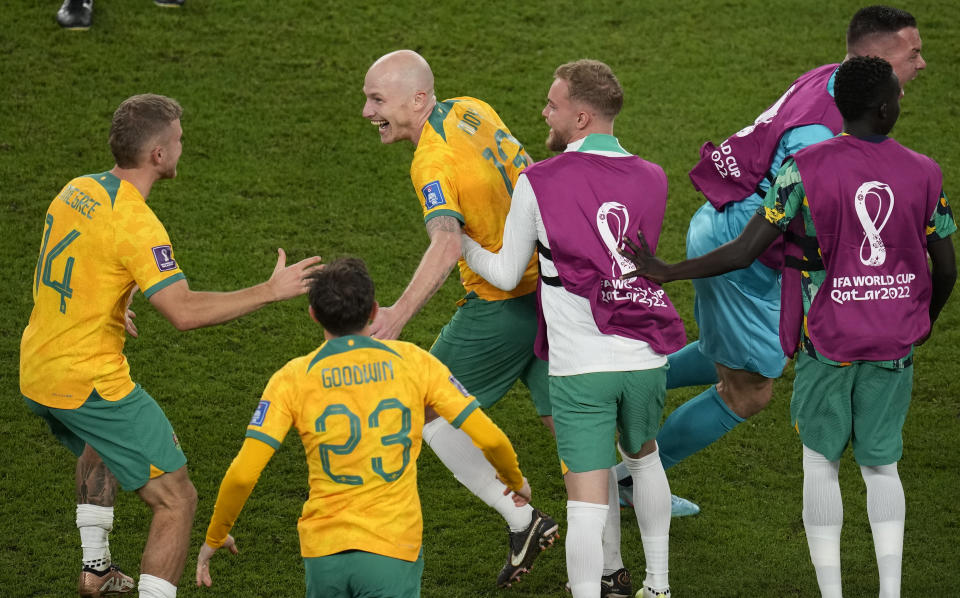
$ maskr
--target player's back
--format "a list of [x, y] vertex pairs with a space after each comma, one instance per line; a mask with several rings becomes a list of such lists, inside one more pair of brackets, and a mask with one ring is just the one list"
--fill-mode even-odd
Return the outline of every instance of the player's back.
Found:
[[75, 178], [66, 185], [51, 203], [45, 216], [40, 252], [31, 286], [35, 304], [21, 342], [21, 392], [39, 403], [60, 408], [73, 408], [83, 403], [94, 389], [105, 399], [120, 399], [134, 389], [127, 362], [122, 353], [125, 340], [124, 323], [126, 299], [136, 282], [146, 292], [160, 284], [182, 278], [164, 229], [135, 186], [107, 172]]
[[399, 341], [379, 341], [363, 336], [346, 336], [330, 340], [311, 354], [291, 361], [275, 375], [263, 396], [275, 404], [261, 409], [285, 409], [301, 437], [309, 467], [310, 496], [304, 506], [299, 525], [303, 557], [315, 557], [353, 549], [409, 560], [417, 559], [422, 537], [422, 519], [416, 483], [416, 460], [421, 450], [425, 403], [451, 419], [470, 411], [472, 403], [467, 392], [454, 388], [449, 371], [433, 357], [415, 345]]
[[[464, 232], [488, 250], [496, 252], [502, 245], [503, 226], [509, 211], [514, 184], [522, 170], [532, 162], [523, 147], [492, 108], [483, 101], [469, 97], [458, 97], [438, 103], [423, 129], [411, 167], [411, 177], [424, 211], [425, 220], [439, 214], [454, 216], [462, 223]], [[466, 291], [476, 291], [482, 299], [499, 299], [531, 293], [536, 283], [536, 267], [533, 259], [516, 291], [506, 293], [489, 284], [471, 270], [461, 258], [460, 271]]]

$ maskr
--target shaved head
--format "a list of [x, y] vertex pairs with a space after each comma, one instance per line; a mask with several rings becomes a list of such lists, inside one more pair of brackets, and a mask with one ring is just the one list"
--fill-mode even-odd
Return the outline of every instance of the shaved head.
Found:
[[417, 145], [423, 127], [436, 104], [433, 74], [427, 61], [413, 50], [397, 50], [380, 57], [370, 67], [365, 76], [363, 90], [367, 99], [363, 111], [363, 116], [377, 126], [382, 143], [391, 143], [401, 140], [408, 140]]
[[395, 89], [404, 91], [408, 93], [425, 92], [430, 96], [434, 95], [434, 79], [432, 71], [428, 63], [421, 55], [411, 50], [397, 50], [381, 57], [372, 64], [367, 73], [367, 80], [374, 78], [378, 79], [383, 83], [391, 83], [397, 86]]

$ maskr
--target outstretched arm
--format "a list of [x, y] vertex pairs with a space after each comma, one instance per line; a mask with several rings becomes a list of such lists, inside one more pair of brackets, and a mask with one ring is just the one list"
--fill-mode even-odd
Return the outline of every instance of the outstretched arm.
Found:
[[156, 309], [180, 331], [215, 325], [232, 320], [257, 310], [270, 303], [296, 297], [306, 293], [309, 284], [304, 280], [313, 267], [320, 262], [321, 257], [310, 257], [290, 266], [285, 266], [286, 256], [284, 250], [279, 248], [277, 262], [271, 277], [264, 283], [233, 292], [199, 292], [190, 290], [186, 280], [178, 281], [150, 296], [149, 300]]
[[252, 438], [247, 438], [222, 480], [213, 514], [206, 533], [206, 539], [199, 551], [196, 574], [196, 586], [211, 586], [212, 582], [209, 565], [211, 557], [221, 547], [227, 547], [233, 555], [239, 553], [234, 540], [229, 533], [245, 503], [256, 484], [262, 471], [274, 453], [274, 448], [259, 440]]
[[640, 276], [657, 283], [714, 276], [749, 266], [781, 233], [779, 228], [757, 213], [748, 222], [741, 234], [735, 239], [702, 256], [673, 264], [668, 264], [657, 258], [651, 253], [642, 232], [638, 232], [639, 245], [628, 238], [624, 238], [625, 246], [618, 252], [635, 264], [636, 269], [621, 276], [625, 279]]
[[452, 216], [436, 216], [425, 223], [430, 240], [430, 244], [423, 256], [410, 282], [399, 299], [392, 306], [380, 308], [370, 329], [370, 335], [376, 338], [389, 340], [398, 338], [404, 326], [427, 302], [443, 284], [461, 255], [460, 222]]

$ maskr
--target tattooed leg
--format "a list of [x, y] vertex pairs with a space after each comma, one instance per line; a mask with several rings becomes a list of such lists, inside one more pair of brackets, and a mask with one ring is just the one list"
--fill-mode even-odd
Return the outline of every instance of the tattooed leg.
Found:
[[88, 444], [78, 460], [76, 470], [76, 495], [78, 504], [90, 504], [105, 507], [112, 507], [115, 501], [117, 485], [116, 479], [103, 462], [100, 457]]
[[[97, 454], [88, 444], [76, 465], [76, 494], [77, 502], [76, 523], [80, 533], [84, 568], [102, 572], [109, 568], [111, 564], [108, 535], [113, 526], [113, 506], [116, 498], [117, 480]], [[81, 574], [82, 581], [85, 574]]]

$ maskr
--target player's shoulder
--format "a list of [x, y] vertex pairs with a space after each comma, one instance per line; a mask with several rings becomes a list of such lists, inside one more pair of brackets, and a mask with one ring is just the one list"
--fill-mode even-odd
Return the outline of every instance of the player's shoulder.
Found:
[[69, 182], [67, 186], [75, 189], [96, 199], [101, 205], [105, 204], [113, 208], [118, 200], [125, 200], [129, 190], [125, 187], [135, 188], [131, 185], [122, 185], [123, 180], [108, 171], [99, 173], [87, 174], [76, 177]]

